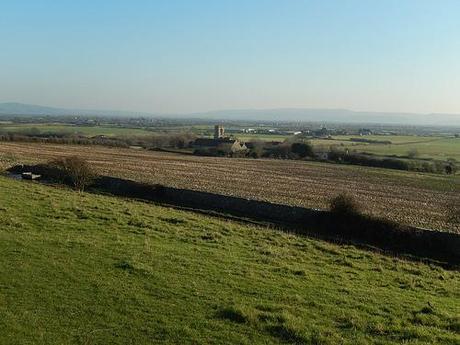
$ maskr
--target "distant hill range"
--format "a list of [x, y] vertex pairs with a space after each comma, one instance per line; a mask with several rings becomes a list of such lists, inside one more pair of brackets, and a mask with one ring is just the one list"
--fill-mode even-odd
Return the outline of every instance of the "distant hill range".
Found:
[[281, 109], [247, 110], [226, 110], [192, 114], [196, 117], [215, 119], [220, 118], [230, 120], [242, 120], [277, 121], [298, 121], [315, 122], [338, 123], [354, 123], [385, 124], [408, 125], [431, 126], [460, 126], [460, 115], [450, 114], [425, 114], [403, 113], [367, 112], [362, 112], [343, 109], [317, 109], [301, 108], [297, 109], [291, 108], [280, 108]]
[[424, 114], [402, 113], [368, 112], [353, 111], [345, 109], [321, 109], [299, 108], [261, 109], [222, 110], [185, 114], [156, 114], [144, 112], [119, 111], [58, 108], [18, 103], [0, 103], [0, 115], [18, 115], [33, 116], [56, 115], [94, 116], [135, 117], [142, 117], [202, 119], [231, 121], [232, 120], [273, 121], [277, 122], [288, 121], [322, 122], [329, 123], [358, 123], [408, 125], [431, 126], [453, 126], [460, 127], [460, 115], [450, 114]]
[[97, 110], [83, 109], [74, 109], [60, 108], [44, 106], [9, 102], [11, 103], [0, 103], [0, 115], [12, 115], [35, 116], [44, 116], [48, 115], [57, 116], [67, 116], [65, 115], [74, 116], [112, 116], [119, 117], [126, 116], [128, 117], [145, 116], [151, 117], [155, 115], [149, 113], [122, 111]]

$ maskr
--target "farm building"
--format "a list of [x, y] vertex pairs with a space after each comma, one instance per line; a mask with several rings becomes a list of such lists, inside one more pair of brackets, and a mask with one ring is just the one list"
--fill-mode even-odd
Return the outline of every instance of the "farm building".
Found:
[[192, 145], [193, 148], [200, 151], [219, 151], [225, 153], [232, 153], [248, 149], [247, 148], [246, 145], [238, 140], [230, 137], [225, 137], [224, 126], [215, 125], [214, 138], [200, 138], [196, 139]]

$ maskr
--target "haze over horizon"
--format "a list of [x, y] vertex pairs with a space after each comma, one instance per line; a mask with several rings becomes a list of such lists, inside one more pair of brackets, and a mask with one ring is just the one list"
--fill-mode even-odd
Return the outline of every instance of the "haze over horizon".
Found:
[[440, 113], [460, 114], [460, 33], [460, 2], [450, 0], [439, 3], [427, 0], [387, 1], [379, 3], [362, 1], [317, 1], [281, 2], [273, 0], [263, 1], [198, 1], [191, 3], [185, 0], [163, 1], [93, 1], [84, 0], [77, 3], [66, 0], [58, 2], [25, 0], [0, 4], [0, 38], [2, 42], [0, 53], [0, 100], [68, 108], [125, 110], [154, 113], [192, 113], [223, 109], [313, 108], [344, 109], [367, 112], [418, 113], [425, 114]]

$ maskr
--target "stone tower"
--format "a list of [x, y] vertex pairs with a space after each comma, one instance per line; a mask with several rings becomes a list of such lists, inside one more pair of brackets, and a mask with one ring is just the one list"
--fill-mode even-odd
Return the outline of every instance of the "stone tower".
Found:
[[224, 138], [224, 127], [220, 125], [215, 125], [214, 135], [214, 139], [220, 139]]

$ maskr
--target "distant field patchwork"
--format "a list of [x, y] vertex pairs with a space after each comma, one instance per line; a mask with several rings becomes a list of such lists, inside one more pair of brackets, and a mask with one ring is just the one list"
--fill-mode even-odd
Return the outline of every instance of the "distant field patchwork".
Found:
[[[353, 151], [372, 153], [372, 154], [389, 156], [391, 155], [402, 156], [406, 156], [411, 152], [416, 154], [416, 158], [429, 158], [441, 160], [454, 159], [460, 161], [460, 138], [448, 137], [433, 137], [411, 136], [365, 136], [361, 137], [357, 136], [334, 136], [333, 140], [325, 139], [315, 139], [311, 142], [315, 145], [327, 147], [338, 146], [346, 147]], [[353, 137], [365, 140], [386, 141], [392, 142], [391, 144], [369, 143], [361, 143], [352, 141]]]

